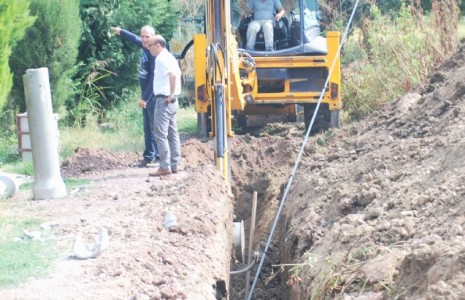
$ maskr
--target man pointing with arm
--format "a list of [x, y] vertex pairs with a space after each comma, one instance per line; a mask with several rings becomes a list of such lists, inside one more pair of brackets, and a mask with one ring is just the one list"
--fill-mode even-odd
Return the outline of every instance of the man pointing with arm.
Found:
[[153, 161], [158, 160], [159, 156], [158, 151], [153, 132], [154, 101], [153, 88], [153, 75], [155, 64], [155, 58], [150, 53], [147, 47], [149, 38], [153, 37], [155, 35], [155, 31], [153, 27], [149, 25], [145, 25], [141, 29], [140, 37], [131, 32], [119, 27], [111, 27], [113, 33], [129, 40], [138, 46], [143, 50], [141, 54], [139, 72], [139, 79], [141, 90], [141, 98], [138, 104], [142, 109], [145, 149], [143, 153], [143, 159], [139, 162], [138, 167], [145, 167]]

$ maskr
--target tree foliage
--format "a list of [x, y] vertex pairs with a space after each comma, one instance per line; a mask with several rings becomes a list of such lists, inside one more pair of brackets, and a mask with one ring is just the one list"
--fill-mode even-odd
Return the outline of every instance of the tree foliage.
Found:
[[[175, 0], [150, 0], [146, 1], [126, 0], [81, 0], [81, 13], [84, 29], [81, 43], [79, 47], [79, 60], [81, 64], [77, 78], [88, 80], [90, 74], [97, 72], [101, 75], [106, 74], [112, 75], [101, 77], [98, 82], [93, 82], [100, 95], [98, 101], [104, 109], [122, 101], [127, 94], [127, 90], [136, 86], [138, 78], [137, 68], [141, 51], [131, 43], [114, 36], [111, 31], [110, 26], [119, 26], [139, 35], [141, 27], [148, 24], [153, 26], [157, 33], [164, 35], [168, 41], [171, 37], [179, 12], [173, 5]], [[68, 104], [70, 109], [77, 107], [79, 95]]]
[[55, 109], [63, 107], [66, 100], [72, 92], [72, 74], [71, 70], [76, 61], [82, 27], [79, 12], [79, 4], [75, 1], [49, 0], [33, 0], [31, 3], [31, 14], [37, 17], [37, 19], [33, 26], [27, 30], [25, 38], [17, 44], [11, 57], [10, 64], [14, 72], [14, 84], [11, 96], [11, 100], [20, 111], [25, 111], [25, 106], [23, 76], [28, 69], [47, 67], [49, 71], [49, 77], [51, 89], [53, 105]]
[[[370, 7], [375, 6], [380, 10], [382, 14], [388, 15], [393, 18], [398, 17], [401, 11], [403, 6], [411, 6], [416, 11], [422, 11], [422, 13], [427, 13], [431, 11], [434, 0], [359, 0], [357, 10], [355, 13], [355, 23], [359, 23], [360, 20], [363, 25], [363, 19], [370, 16]], [[324, 9], [329, 23], [333, 22], [341, 18], [345, 20], [349, 17], [357, 1], [358, 0], [320, 0], [320, 4]]]
[[35, 18], [29, 15], [29, 10], [30, 0], [17, 0], [13, 1], [9, 0], [0, 0], [0, 111], [2, 111], [6, 102], [9, 93], [12, 86], [12, 74], [8, 62], [9, 58], [16, 43], [23, 38], [26, 29], [34, 23]]

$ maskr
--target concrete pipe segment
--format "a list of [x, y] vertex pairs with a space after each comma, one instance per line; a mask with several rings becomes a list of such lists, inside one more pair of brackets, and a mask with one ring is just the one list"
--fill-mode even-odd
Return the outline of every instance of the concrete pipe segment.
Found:
[[7, 174], [1, 173], [0, 174], [0, 198], [7, 197], [5, 198], [9, 198], [11, 197], [17, 193], [19, 189], [19, 185], [17, 181], [14, 177]]
[[54, 118], [52, 108], [52, 102], [50, 89], [48, 68], [41, 68], [39, 69], [28, 69], [23, 77], [27, 110], [31, 139], [31, 143], [34, 173], [33, 198], [37, 200], [58, 198], [66, 196], [66, 187], [61, 177], [59, 161], [57, 134], [57, 129], [54, 123]]

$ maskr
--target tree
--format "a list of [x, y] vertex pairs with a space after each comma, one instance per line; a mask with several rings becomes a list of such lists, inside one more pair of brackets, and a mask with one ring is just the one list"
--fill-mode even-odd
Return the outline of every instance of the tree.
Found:
[[7, 98], [12, 86], [12, 75], [8, 63], [9, 58], [15, 45], [24, 35], [26, 29], [34, 23], [35, 18], [29, 15], [29, 10], [30, 0], [17, 0], [13, 1], [9, 0], [0, 0], [0, 110], [1, 112], [4, 108]]
[[82, 29], [82, 23], [79, 14], [79, 1], [49, 0], [33, 0], [31, 3], [31, 14], [37, 17], [37, 19], [33, 26], [28, 29], [26, 33], [26, 38], [18, 43], [10, 59], [10, 63], [11, 67], [14, 72], [14, 84], [11, 96], [11, 100], [20, 111], [25, 111], [25, 105], [23, 81], [23, 76], [27, 69], [46, 67], [49, 69], [50, 82], [53, 104], [55, 109], [63, 108], [66, 100], [72, 92], [72, 68], [75, 64], [78, 52], [78, 46]]

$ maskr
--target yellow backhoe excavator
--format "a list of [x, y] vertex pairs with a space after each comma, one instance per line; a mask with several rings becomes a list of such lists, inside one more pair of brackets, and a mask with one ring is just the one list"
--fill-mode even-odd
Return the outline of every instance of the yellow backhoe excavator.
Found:
[[[203, 33], [194, 35], [193, 42], [194, 52], [195, 108], [199, 115], [199, 131], [213, 138], [215, 143], [216, 166], [223, 174], [228, 184], [230, 181], [229, 148], [228, 139], [233, 137], [233, 121], [244, 125], [255, 115], [280, 115], [295, 121], [303, 114], [303, 119], [308, 126], [321, 95], [322, 99], [314, 125], [315, 131], [339, 126], [339, 114], [341, 106], [340, 64], [337, 52], [339, 47], [340, 33], [327, 31], [324, 35], [320, 32], [320, 13], [317, 0], [280, 0], [286, 13], [280, 20], [274, 22], [273, 51], [264, 51], [263, 32], [258, 32], [254, 49], [245, 51], [247, 26], [251, 19], [243, 17], [249, 0], [206, 0], [205, 5], [205, 24]], [[336, 62], [328, 84], [324, 87], [335, 58]]]

